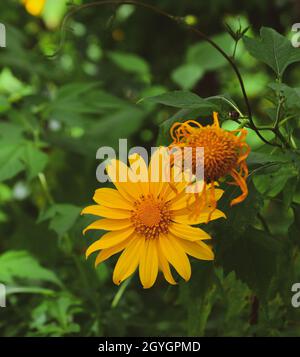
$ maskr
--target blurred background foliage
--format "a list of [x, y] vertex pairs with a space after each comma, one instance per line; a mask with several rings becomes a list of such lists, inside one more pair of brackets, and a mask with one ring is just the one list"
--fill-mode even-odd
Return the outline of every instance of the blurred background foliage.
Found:
[[[232, 129], [238, 126], [232, 104], [247, 113], [237, 80], [227, 61], [211, 46], [175, 23], [150, 11], [129, 5], [87, 8], [76, 13], [61, 32], [60, 25], [68, 9], [88, 1], [47, 0], [40, 15], [33, 17], [19, 0], [0, 2], [1, 21], [7, 28], [7, 47], [0, 50], [0, 281], [7, 286], [7, 308], [0, 309], [0, 336], [158, 336], [263, 336], [300, 336], [300, 311], [291, 306], [291, 285], [300, 280], [300, 213], [299, 154], [300, 74], [299, 55], [286, 39], [292, 37], [291, 26], [300, 19], [300, 2], [291, 0], [241, 2], [236, 0], [188, 1], [156, 0], [147, 2], [177, 16], [188, 26], [196, 25], [230, 55], [234, 55], [243, 77], [253, 112], [255, 124], [269, 128], [276, 122], [284, 142], [270, 129], [260, 131], [265, 138], [279, 146], [266, 145], [251, 128], [247, 139], [253, 150], [248, 162], [250, 171], [248, 199], [237, 207], [229, 208], [230, 197], [237, 194], [233, 189], [226, 191], [222, 204], [228, 219], [211, 223], [205, 227], [214, 237], [216, 260], [213, 264], [194, 260], [191, 282], [168, 286], [161, 278], [151, 290], [142, 290], [136, 277], [119, 288], [111, 282], [112, 260], [94, 269], [92, 258], [85, 262], [84, 253], [87, 246], [99, 233], [82, 236], [82, 229], [90, 220], [79, 216], [80, 210], [90, 202], [94, 191], [98, 186], [95, 175], [97, 164], [96, 149], [107, 144], [118, 149], [118, 138], [128, 138], [130, 146], [140, 145], [149, 148], [157, 143], [168, 143], [168, 129], [173, 121], [198, 118], [208, 123], [213, 107], [220, 112], [223, 128]], [[234, 34], [245, 28], [247, 36], [235, 47]], [[261, 26], [277, 30], [264, 29], [261, 33], [262, 41], [257, 43]], [[187, 90], [199, 95], [193, 97]]]

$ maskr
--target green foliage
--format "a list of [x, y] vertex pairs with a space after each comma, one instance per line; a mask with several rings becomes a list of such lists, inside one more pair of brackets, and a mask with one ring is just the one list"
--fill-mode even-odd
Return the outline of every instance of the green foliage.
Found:
[[0, 163], [1, 167], [0, 172], [0, 179], [1, 181], [6, 180], [12, 177], [13, 177], [21, 171], [23, 170], [24, 166], [24, 165], [21, 160], [22, 158], [22, 146], [18, 145], [7, 145], [1, 149], [0, 158]]
[[273, 69], [276, 74], [278, 78], [281, 78], [284, 72], [290, 64], [300, 61], [300, 55], [298, 50], [292, 46], [291, 42], [286, 38], [278, 33], [273, 29], [265, 27], [262, 27], [260, 32], [261, 40], [253, 39], [246, 37], [245, 36], [244, 41], [246, 48], [252, 56], [265, 63]]
[[200, 80], [205, 71], [203, 68], [194, 64], [185, 64], [175, 69], [177, 70], [175, 70], [172, 74], [172, 78], [175, 83], [179, 85], [182, 89], [187, 90], [193, 88], [198, 81], [199, 80]]
[[[266, 7], [258, 0], [237, 6], [230, 4], [227, 12], [238, 16], [224, 16], [224, 8], [218, 0], [201, 4], [195, 0], [187, 2], [164, 1], [163, 9], [173, 14], [185, 27], [130, 5], [89, 8], [77, 12], [60, 32], [59, 27], [67, 10], [67, 1], [48, 0], [40, 18], [29, 16], [20, 1], [0, 4], [1, 22], [7, 24], [7, 48], [1, 48], [0, 67], [0, 283], [6, 283], [7, 308], [1, 309], [0, 334], [4, 336], [299, 336], [299, 310], [291, 306], [291, 285], [300, 281], [300, 179], [299, 71], [300, 51], [292, 46], [288, 38], [274, 30], [282, 28], [288, 34], [292, 21], [290, 11], [275, 2]], [[197, 120], [204, 125], [212, 123], [212, 111], [217, 111], [223, 128], [227, 130], [246, 128], [251, 151], [247, 161], [249, 169], [248, 185], [249, 195], [245, 201], [231, 208], [229, 202], [240, 194], [239, 187], [226, 185], [230, 178], [220, 179], [220, 187], [226, 191], [218, 206], [228, 217], [200, 226], [214, 237], [211, 241], [216, 257], [214, 263], [191, 259], [192, 276], [190, 281], [169, 287], [160, 274], [153, 289], [144, 290], [140, 287], [137, 273], [121, 287], [114, 286], [111, 279], [116, 256], [94, 269], [93, 259], [85, 260], [85, 249], [103, 233], [95, 230], [83, 237], [82, 231], [90, 222], [90, 218], [80, 216], [81, 208], [90, 204], [95, 189], [101, 186], [96, 180], [96, 150], [102, 146], [112, 146], [117, 152], [119, 138], [128, 138], [128, 147], [166, 145], [171, 144], [170, 129], [176, 121]], [[234, 69], [217, 49], [193, 33], [192, 25], [206, 33], [234, 62]], [[238, 69], [241, 75], [252, 112], [251, 118], [236, 75]], [[258, 19], [266, 18], [272, 28], [257, 28], [252, 24], [254, 11]], [[153, 5], [162, 8], [161, 2], [154, 0]], [[77, 0], [76, 4], [86, 4], [85, 0]]]
[[73, 205], [67, 204], [53, 204], [50, 208], [43, 212], [41, 214], [38, 221], [42, 222], [46, 220], [50, 220], [49, 227], [55, 231], [59, 237], [62, 237], [65, 233], [69, 231], [74, 224], [78, 216], [81, 209]]
[[[213, 47], [208, 43], [204, 41], [198, 43], [193, 46], [189, 47], [186, 57], [188, 63], [193, 64], [200, 66], [204, 71], [209, 70], [215, 70], [220, 68], [226, 65], [227, 63], [226, 59]], [[231, 38], [227, 33], [224, 33], [219, 35], [211, 38], [212, 40], [224, 50], [227, 54], [231, 55], [233, 51], [234, 43]]]
[[25, 147], [23, 147], [23, 161], [25, 164], [28, 174], [28, 178], [29, 180], [35, 178], [39, 173], [44, 171], [45, 168], [48, 161], [48, 156], [44, 153], [39, 150], [34, 144], [29, 142], [30, 143], [26, 143]]
[[82, 312], [82, 307], [80, 306], [80, 302], [70, 295], [64, 294], [55, 298], [47, 298], [31, 312], [32, 321], [29, 327], [31, 331], [27, 334], [30, 336], [40, 337], [47, 336], [52, 337], [63, 336], [80, 332], [80, 328], [79, 324], [74, 322], [73, 314], [74, 315]]
[[50, 282], [59, 285], [61, 284], [57, 276], [50, 270], [44, 268], [38, 263], [36, 259], [31, 256], [28, 252], [24, 251], [14, 251], [12, 250], [4, 253], [0, 256], [0, 280], [5, 283], [10, 284], [15, 284], [19, 281], [28, 282], [33, 281]]
[[144, 98], [145, 101], [149, 101], [154, 103], [163, 104], [169, 106], [178, 108], [191, 109], [201, 109], [212, 110], [215, 108], [214, 104], [206, 100], [191, 92], [183, 91], [173, 91], [175, 92], [164, 93], [160, 95], [152, 97]]
[[235, 271], [237, 277], [247, 284], [260, 297], [265, 298], [268, 291], [271, 278], [276, 274], [277, 270], [278, 244], [275, 239], [264, 232], [250, 227], [241, 235], [227, 244], [225, 246], [221, 256], [225, 273]]
[[125, 71], [131, 73], [135, 73], [145, 78], [148, 78], [150, 71], [149, 64], [148, 66], [147, 62], [138, 56], [128, 53], [124, 53], [115, 51], [108, 54], [110, 59], [118, 66]]

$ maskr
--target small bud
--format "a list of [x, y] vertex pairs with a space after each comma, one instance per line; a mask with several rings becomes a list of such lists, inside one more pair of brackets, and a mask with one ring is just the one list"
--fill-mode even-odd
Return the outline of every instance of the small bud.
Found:
[[192, 26], [196, 25], [198, 21], [197, 17], [193, 15], [187, 15], [184, 17], [184, 21], [187, 25]]

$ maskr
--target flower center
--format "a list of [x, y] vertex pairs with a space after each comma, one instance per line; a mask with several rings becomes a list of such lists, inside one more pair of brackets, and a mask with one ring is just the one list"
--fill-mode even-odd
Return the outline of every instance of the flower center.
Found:
[[[237, 166], [239, 155], [238, 149], [236, 143], [236, 136], [231, 133], [219, 128], [215, 128], [208, 126], [197, 130], [187, 138], [187, 145], [194, 147], [204, 147], [204, 177], [206, 182], [216, 181], [228, 174], [231, 170]], [[195, 171], [197, 163], [196, 160], [196, 152], [193, 150], [192, 166]]]
[[168, 204], [164, 202], [159, 199], [154, 199], [153, 195], [149, 194], [146, 196], [142, 195], [134, 204], [135, 208], [132, 212], [132, 216], [131, 219], [137, 233], [142, 235], [147, 238], [157, 238], [160, 233], [168, 233], [168, 227], [171, 221], [171, 216]]

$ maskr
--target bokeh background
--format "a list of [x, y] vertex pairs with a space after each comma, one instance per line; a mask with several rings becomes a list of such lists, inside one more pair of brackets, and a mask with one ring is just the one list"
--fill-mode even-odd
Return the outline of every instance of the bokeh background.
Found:
[[[178, 109], [145, 101], [136, 104], [142, 98], [176, 90], [189, 90], [203, 97], [227, 94], [245, 111], [245, 107], [236, 78], [228, 63], [210, 46], [180, 26], [152, 12], [129, 5], [114, 6], [110, 5], [84, 9], [72, 16], [64, 28], [60, 28], [64, 15], [73, 7], [64, 0], [47, 0], [41, 15], [32, 16], [21, 1], [1, 0], [0, 5], [0, 20], [7, 28], [7, 48], [0, 48], [0, 282], [7, 285], [7, 307], [0, 309], [0, 336], [284, 336], [300, 334], [300, 312], [291, 306], [291, 285], [300, 280], [299, 236], [299, 213], [300, 193], [298, 181], [299, 169], [289, 168], [280, 174], [281, 167], [250, 180], [250, 197], [237, 208], [230, 209], [228, 205], [230, 193], [226, 192], [223, 205], [229, 219], [208, 224], [205, 228], [215, 237], [217, 258], [213, 264], [194, 260], [191, 282], [170, 286], [160, 277], [152, 289], [143, 291], [137, 277], [119, 287], [113, 285], [111, 278], [114, 259], [94, 269], [94, 259], [85, 260], [84, 250], [100, 233], [93, 232], [84, 237], [81, 231], [92, 219], [79, 216], [80, 210], [90, 203], [95, 189], [100, 186], [96, 179], [96, 151], [100, 146], [109, 145], [118, 149], [118, 138], [128, 138], [130, 146], [155, 146], [160, 132], [160, 125], [177, 113]], [[292, 24], [300, 21], [300, 4], [298, 0], [248, 1], [153, 0], [147, 2], [181, 18], [188, 25], [196, 25], [230, 54], [235, 44], [224, 23], [235, 29], [248, 27], [247, 36], [257, 36], [261, 27], [268, 26], [290, 38]], [[272, 71], [249, 54], [241, 40], [236, 51], [236, 61], [240, 68], [256, 121], [262, 125], [271, 121], [267, 114], [270, 103], [267, 85], [274, 80]], [[285, 73], [285, 81], [291, 86], [299, 86], [300, 74], [299, 64], [295, 64]], [[265, 146], [251, 130], [248, 140], [253, 150], [264, 153]], [[223, 125], [230, 129], [236, 124], [230, 120], [230, 108], [225, 107], [222, 116]], [[272, 133], [266, 132], [266, 137], [272, 140]], [[88, 1], [73, 1], [78, 5]]]

